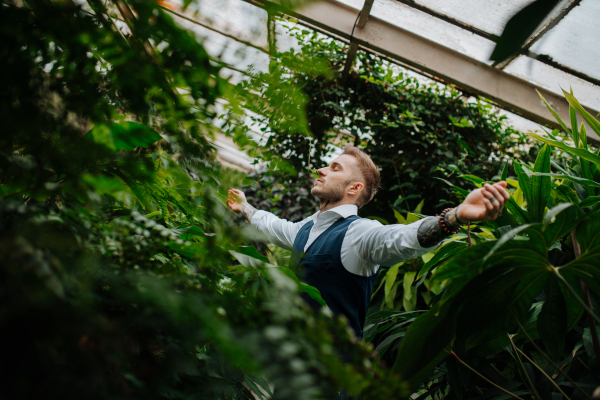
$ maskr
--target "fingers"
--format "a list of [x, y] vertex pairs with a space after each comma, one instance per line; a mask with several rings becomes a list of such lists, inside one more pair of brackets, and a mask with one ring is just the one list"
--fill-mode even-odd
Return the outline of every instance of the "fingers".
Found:
[[504, 188], [503, 182], [501, 182], [493, 185], [485, 184], [482, 192], [487, 202], [490, 202], [493, 207], [491, 210], [486, 206], [490, 215], [492, 219], [496, 219], [502, 212], [505, 203], [510, 196]]

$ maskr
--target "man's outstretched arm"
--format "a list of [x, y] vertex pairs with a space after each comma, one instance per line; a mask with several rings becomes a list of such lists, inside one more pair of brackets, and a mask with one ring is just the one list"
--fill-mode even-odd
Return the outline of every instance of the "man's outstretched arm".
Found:
[[[439, 222], [439, 217], [430, 217], [407, 225], [399, 225], [393, 224], [384, 226], [374, 221], [365, 221], [355, 227], [350, 227], [348, 240], [351, 247], [358, 257], [375, 265], [390, 266], [403, 261], [420, 256], [431, 250], [447, 237], [443, 232]], [[505, 189], [507, 183], [502, 182], [492, 185], [487, 185], [470, 193], [461, 205], [445, 214], [445, 226], [452, 231], [469, 222], [491, 220], [496, 219], [501, 213], [505, 203], [510, 196]]]
[[302, 224], [298, 223], [293, 223], [278, 217], [271, 213], [262, 210], [258, 210], [247, 202], [245, 195], [242, 191], [235, 189], [231, 189], [228, 194], [228, 198], [226, 203], [229, 208], [234, 211], [242, 214], [246, 221], [267, 235], [270, 241], [279, 246], [288, 249], [292, 248], [296, 236]]
[[[445, 214], [445, 224], [452, 230], [458, 229], [462, 225], [471, 222], [480, 221], [495, 220], [502, 212], [505, 202], [511, 197], [505, 189], [507, 183], [503, 181], [493, 185], [487, 184], [482, 188], [472, 191], [461, 205]], [[441, 228], [437, 217], [428, 217], [422, 223], [417, 233], [419, 244], [423, 247], [430, 247], [434, 246], [446, 237]]]

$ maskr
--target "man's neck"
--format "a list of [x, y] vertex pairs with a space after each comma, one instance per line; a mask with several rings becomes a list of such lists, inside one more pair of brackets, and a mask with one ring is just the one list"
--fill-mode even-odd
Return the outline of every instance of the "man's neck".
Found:
[[347, 201], [341, 200], [341, 201], [334, 203], [328, 201], [322, 202], [321, 202], [319, 206], [320, 212], [321, 213], [339, 206], [347, 204], [351, 204], [353, 205], [355, 204]]

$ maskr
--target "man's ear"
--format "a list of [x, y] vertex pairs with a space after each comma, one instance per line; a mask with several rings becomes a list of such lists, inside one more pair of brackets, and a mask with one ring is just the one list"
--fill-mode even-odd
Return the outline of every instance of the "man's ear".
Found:
[[352, 182], [348, 189], [348, 194], [355, 195], [359, 195], [364, 189], [364, 185], [362, 182], [358, 181], [353, 181], [355, 182]]

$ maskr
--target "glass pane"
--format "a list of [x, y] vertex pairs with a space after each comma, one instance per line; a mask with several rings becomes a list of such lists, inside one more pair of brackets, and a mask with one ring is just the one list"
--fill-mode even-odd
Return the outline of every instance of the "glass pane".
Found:
[[[268, 44], [267, 33], [267, 22], [268, 16], [266, 11], [241, 0], [199, 0], [201, 1], [191, 3], [184, 13], [188, 17], [207, 25], [218, 31], [235, 37], [266, 49]], [[182, 0], [163, 0], [162, 3], [176, 11], [181, 12]]]
[[565, 91], [572, 87], [575, 95], [582, 104], [595, 110], [600, 112], [600, 87], [578, 78], [533, 59], [524, 56], [520, 56], [506, 67], [505, 71], [509, 73], [522, 78], [562, 96], [561, 86]]
[[489, 33], [500, 35], [509, 19], [520, 10], [536, 0], [505, 0], [501, 1], [495, 0], [416, 0], [415, 3], [431, 9], [435, 11]]
[[237, 69], [245, 71], [249, 65], [253, 65], [255, 69], [264, 72], [268, 70], [269, 58], [266, 52], [244, 44], [232, 38], [223, 35], [199, 25], [175, 16], [174, 18], [178, 23], [189, 31], [194, 33], [203, 43], [209, 55]]
[[600, 36], [600, 0], [584, 0], [572, 10], [553, 28], [535, 43], [530, 49], [536, 53], [547, 55], [560, 64], [576, 70], [596, 79], [600, 79], [600, 47], [598, 43]]
[[[491, 64], [489, 57], [493, 50], [495, 43], [425, 13], [393, 0], [376, 0], [371, 11], [371, 15], [379, 19], [428, 39], [485, 63]], [[362, 9], [364, 0], [341, 0], [340, 2], [357, 9]]]

